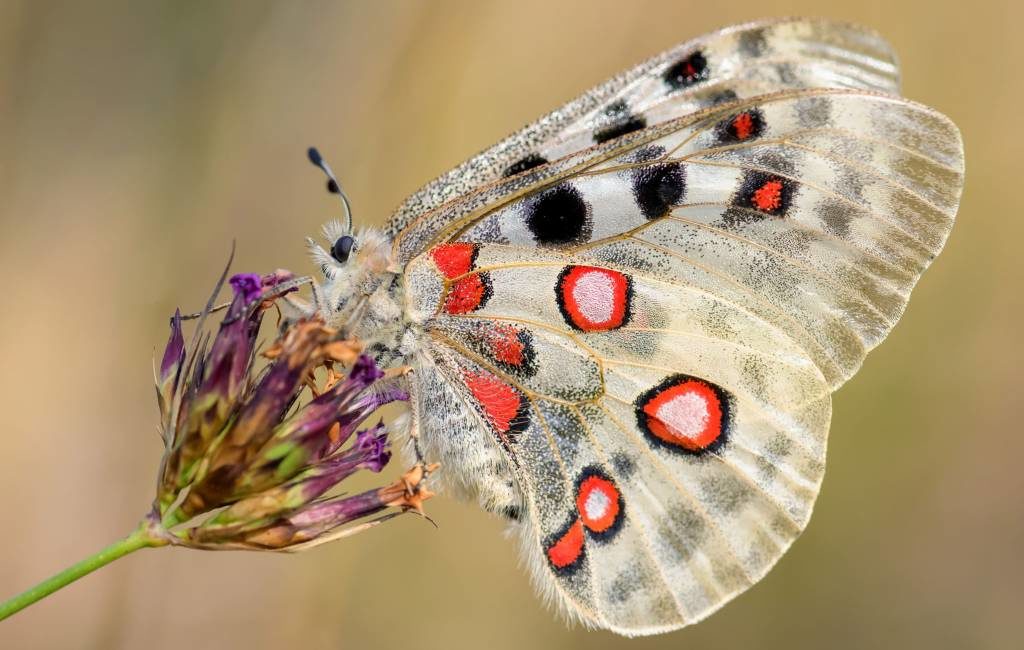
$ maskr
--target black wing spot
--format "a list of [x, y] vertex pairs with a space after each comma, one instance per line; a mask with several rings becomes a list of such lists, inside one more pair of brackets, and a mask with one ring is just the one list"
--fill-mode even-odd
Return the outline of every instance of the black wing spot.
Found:
[[763, 29], [756, 29], [739, 33], [739, 46], [741, 51], [748, 56], [754, 58], [760, 57], [764, 55], [768, 48], [767, 38]]
[[620, 100], [610, 104], [605, 110], [605, 114], [613, 120], [607, 125], [595, 131], [593, 138], [596, 143], [603, 143], [629, 133], [644, 129], [647, 124], [645, 119], [641, 116], [631, 114], [627, 105], [624, 101]]
[[636, 202], [644, 216], [650, 220], [662, 217], [675, 205], [681, 202], [685, 192], [685, 175], [683, 166], [678, 162], [668, 163], [643, 167], [636, 170], [633, 180], [633, 191]]
[[663, 77], [665, 82], [672, 91], [692, 86], [699, 82], [707, 79], [709, 72], [706, 58], [699, 49], [667, 69]]
[[769, 216], [785, 216], [790, 207], [797, 188], [797, 182], [769, 173], [761, 171], [747, 171], [739, 190], [733, 200], [733, 205], [737, 207], [752, 209]]
[[636, 465], [632, 458], [621, 452], [616, 452], [610, 458], [612, 466], [619, 477], [627, 480], [632, 477], [636, 470]]
[[740, 98], [735, 91], [727, 89], [713, 94], [706, 99], [706, 105], [717, 105], [736, 101]]
[[592, 229], [590, 209], [578, 189], [566, 183], [550, 189], [530, 201], [527, 207], [526, 223], [538, 244], [552, 246], [582, 243], [589, 239]]
[[764, 114], [758, 109], [754, 108], [743, 111], [727, 118], [718, 123], [715, 128], [715, 132], [720, 144], [733, 144], [758, 138], [763, 134], [765, 126]]
[[633, 162], [640, 163], [653, 161], [665, 155], [666, 151], [664, 147], [657, 145], [648, 145], [637, 150], [627, 159]]
[[531, 153], [507, 167], [503, 173], [503, 177], [509, 177], [520, 173], [543, 165], [549, 162], [546, 158], [535, 153]]

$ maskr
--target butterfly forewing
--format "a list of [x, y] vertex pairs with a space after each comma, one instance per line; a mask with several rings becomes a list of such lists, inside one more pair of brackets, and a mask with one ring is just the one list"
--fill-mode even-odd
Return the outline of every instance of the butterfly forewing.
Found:
[[[952, 123], [928, 109], [896, 98], [856, 91], [808, 90], [782, 93], [715, 108], [634, 134], [626, 152], [593, 149], [544, 168], [549, 177], [524, 193], [513, 179], [491, 189], [491, 211], [476, 210], [450, 223], [447, 231], [460, 240], [575, 251], [617, 266], [656, 271], [668, 283], [700, 286], [713, 293], [742, 294], [737, 300], [788, 324], [794, 338], [802, 340], [832, 384], [838, 385], [856, 370], [867, 351], [881, 341], [901, 315], [914, 283], [945, 241], [953, 222], [963, 176], [955, 157], [960, 138]], [[728, 130], [741, 116], [757, 115], [758, 128], [745, 131], [746, 139], [738, 143]], [[463, 201], [455, 201], [444, 210], [457, 215], [463, 208]]]
[[610, 79], [441, 176], [410, 196], [394, 214], [388, 226], [389, 233], [408, 240], [401, 249], [404, 262], [420, 251], [420, 236], [401, 233], [410, 226], [433, 233], [447, 222], [430, 214], [435, 208], [501, 178], [523, 172], [621, 134], [673, 119], [722, 102], [769, 93], [788, 88], [845, 87], [897, 93], [899, 81], [893, 50], [879, 35], [860, 26], [805, 19], [780, 19], [738, 25], [686, 42]]

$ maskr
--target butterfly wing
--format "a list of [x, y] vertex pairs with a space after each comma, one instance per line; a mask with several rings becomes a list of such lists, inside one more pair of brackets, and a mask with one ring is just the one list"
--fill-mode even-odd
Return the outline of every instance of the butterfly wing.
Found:
[[[425, 435], [458, 437], [442, 462], [468, 483], [509, 475], [508, 493], [521, 496], [524, 551], [541, 591], [580, 620], [626, 634], [655, 633], [698, 621], [762, 577], [806, 525], [822, 476], [832, 390], [849, 377], [898, 319], [920, 274], [941, 248], [952, 224], [962, 183], [962, 148], [956, 126], [927, 108], [893, 97], [859, 90], [802, 89], [720, 103], [598, 142], [563, 158], [490, 182], [406, 223], [395, 244], [408, 263], [405, 279], [413, 318], [422, 322], [429, 343], [418, 351], [419, 407]], [[471, 448], [475, 464], [470, 471], [457, 446]]]
[[809, 90], [786, 92], [723, 105], [637, 132], [487, 187], [443, 206], [433, 214], [447, 224], [435, 232], [435, 238], [571, 251], [624, 268], [655, 271], [676, 285], [693, 285], [736, 302], [785, 329], [807, 351], [834, 389], [857, 370], [867, 352], [881, 341], [902, 314], [914, 283], [941, 249], [952, 226], [962, 185], [962, 146], [957, 129], [948, 119], [925, 107], [894, 97], [855, 90]]
[[[628, 131], [652, 125], [723, 102], [791, 88], [842, 87], [897, 93], [899, 81], [895, 57], [889, 45], [876, 33], [856, 25], [809, 19], [778, 19], [738, 25], [689, 41], [650, 59], [596, 87], [441, 176], [411, 195], [395, 212], [387, 228], [392, 237], [440, 205], [501, 178], [546, 163]], [[406, 262], [417, 251], [411, 248], [402, 259]]]
[[[736, 304], [701, 289], [673, 284], [657, 273], [594, 265], [591, 259], [555, 252], [541, 252], [524, 262], [521, 248], [488, 245], [477, 248], [475, 270], [454, 282], [489, 287], [485, 303], [470, 310], [449, 291], [442, 312], [427, 323], [431, 344], [425, 348], [428, 364], [462, 395], [461, 412], [478, 415], [478, 428], [511, 459], [511, 469], [525, 498], [521, 527], [524, 552], [541, 592], [587, 623], [627, 634], [656, 633], [698, 621], [762, 577], [806, 525], [823, 474], [830, 391], [818, 368], [784, 330]], [[439, 405], [434, 395], [420, 395], [434, 413]], [[442, 435], [465, 435], [468, 421]]]

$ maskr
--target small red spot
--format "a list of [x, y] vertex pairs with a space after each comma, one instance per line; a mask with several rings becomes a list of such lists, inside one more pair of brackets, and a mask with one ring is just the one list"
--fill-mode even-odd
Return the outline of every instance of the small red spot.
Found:
[[471, 312], [483, 306], [490, 294], [490, 288], [482, 272], [462, 277], [450, 287], [444, 301], [443, 310], [449, 314], [463, 314]]
[[430, 251], [430, 255], [446, 278], [451, 279], [467, 273], [472, 269], [477, 249], [476, 244], [458, 242], [439, 245]]
[[764, 183], [761, 187], [754, 191], [751, 197], [751, 202], [756, 209], [766, 212], [770, 212], [776, 210], [782, 206], [782, 198], [783, 182], [778, 179], [773, 179]]
[[580, 485], [577, 495], [576, 505], [582, 521], [590, 530], [596, 533], [604, 532], [613, 526], [619, 514], [620, 508], [619, 502], [620, 496], [618, 490], [610, 480], [598, 475], [590, 475]]
[[737, 139], [744, 140], [750, 137], [754, 129], [754, 122], [750, 113], [744, 112], [735, 117], [732, 125]]
[[494, 359], [500, 362], [516, 367], [521, 366], [524, 362], [525, 345], [520, 338], [518, 329], [510, 325], [497, 325], [485, 331], [484, 336], [485, 343], [489, 348]]
[[[716, 441], [722, 433], [723, 415], [721, 400], [712, 387], [701, 381], [690, 379], [666, 388], [643, 403], [641, 409], [646, 416], [646, 425], [651, 434], [665, 442], [682, 447], [691, 451], [699, 451], [705, 449]], [[680, 431], [678, 427], [685, 425], [693, 425], [695, 421], [672, 421], [669, 416], [658, 412], [673, 401], [682, 399], [701, 400], [706, 411], [706, 419], [701, 430]], [[676, 412], [676, 417], [689, 419], [696, 417], [681, 408]]]
[[561, 538], [556, 541], [547, 551], [548, 559], [556, 569], [563, 569], [571, 565], [578, 560], [582, 553], [584, 541], [583, 530], [581, 522], [577, 520]]
[[487, 419], [497, 432], [502, 441], [506, 443], [510, 442], [509, 433], [522, 424], [521, 412], [523, 408], [524, 398], [518, 391], [488, 372], [463, 369], [463, 379], [473, 396], [481, 406]]

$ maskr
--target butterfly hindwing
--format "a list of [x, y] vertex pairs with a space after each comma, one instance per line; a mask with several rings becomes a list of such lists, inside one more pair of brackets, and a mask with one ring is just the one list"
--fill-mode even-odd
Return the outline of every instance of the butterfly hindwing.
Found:
[[638, 272], [578, 263], [584, 260], [551, 251], [534, 262], [511, 261], [512, 247], [478, 245], [473, 269], [447, 282], [448, 293], [467, 277], [485, 274], [494, 290], [486, 304], [468, 313], [441, 313], [429, 325], [435, 336], [432, 358], [453, 358], [448, 374], [482, 422], [483, 443], [500, 446], [512, 461], [512, 469], [525, 497], [524, 544], [534, 570], [547, 590], [570, 603], [575, 613], [591, 623], [630, 633], [666, 630], [700, 619], [763, 575], [805, 526], [822, 475], [830, 393], [822, 375], [785, 333], [735, 305], [692, 287], [667, 292], [665, 282]]

